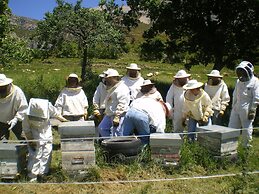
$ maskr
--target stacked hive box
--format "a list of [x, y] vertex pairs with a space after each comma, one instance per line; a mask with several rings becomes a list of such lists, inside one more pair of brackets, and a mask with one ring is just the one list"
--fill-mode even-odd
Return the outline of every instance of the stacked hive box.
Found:
[[95, 153], [94, 140], [92, 139], [96, 134], [95, 128], [94, 121], [74, 121], [72, 122], [65, 122], [59, 125], [59, 132], [61, 136], [62, 142], [61, 140], [62, 162], [62, 168], [67, 171], [70, 172], [81, 170], [84, 170], [93, 165], [95, 165]]
[[0, 178], [7, 179], [15, 179], [17, 176], [18, 175], [26, 169], [26, 164], [27, 164], [26, 160], [27, 150], [27, 145], [25, 144], [14, 144], [0, 143]]
[[197, 131], [203, 133], [198, 133], [198, 135], [197, 139], [199, 143], [205, 147], [215, 156], [220, 156], [218, 157], [226, 156], [230, 156], [236, 157], [238, 144], [238, 139], [240, 135], [240, 129], [235, 129], [227, 127], [215, 125], [211, 125], [209, 126], [202, 126], [197, 128]]
[[177, 164], [180, 158], [180, 149], [183, 142], [179, 134], [171, 133], [154, 133], [150, 135], [150, 144], [151, 154], [152, 158], [161, 160], [165, 163], [172, 163]]

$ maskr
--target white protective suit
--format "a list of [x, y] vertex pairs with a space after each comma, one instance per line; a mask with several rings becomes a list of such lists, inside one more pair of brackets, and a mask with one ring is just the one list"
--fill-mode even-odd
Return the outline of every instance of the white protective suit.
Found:
[[142, 78], [140, 74], [139, 75], [137, 78], [132, 78], [126, 75], [127, 76], [122, 77], [122, 80], [126, 86], [128, 86], [130, 94], [130, 101], [134, 101], [132, 100], [136, 99], [137, 94], [140, 92], [141, 87], [140, 87], [143, 83], [144, 81], [143, 76]]
[[163, 133], [166, 127], [166, 114], [161, 103], [157, 100], [153, 98], [144, 96], [142, 97], [137, 99], [132, 102], [131, 107], [144, 112], [147, 113], [147, 114], [149, 118], [149, 124], [155, 126], [156, 130], [156, 132]]
[[221, 82], [221, 83], [217, 85], [209, 85], [206, 83], [204, 88], [205, 92], [209, 95], [212, 101], [213, 109], [216, 110], [221, 111], [225, 111], [225, 110], [229, 103], [230, 99], [230, 98], [227, 85], [225, 83], [222, 79]]
[[81, 116], [81, 119], [79, 120], [84, 120], [84, 115], [87, 115], [88, 101], [86, 96], [83, 90], [82, 91], [82, 87], [73, 88], [69, 88], [65, 87], [61, 92], [58, 97], [55, 103], [55, 107], [58, 109], [59, 113], [63, 116]]
[[179, 87], [174, 84], [172, 84], [169, 89], [166, 96], [166, 102], [170, 104], [172, 108], [172, 114], [171, 114], [173, 122], [173, 131], [176, 132], [183, 132], [184, 126], [183, 128], [182, 122], [183, 116], [182, 118], [182, 113], [184, 98], [184, 94], [185, 90], [181, 87]]
[[183, 118], [189, 117], [197, 121], [203, 120], [204, 121], [206, 120], [213, 115], [212, 104], [211, 100], [208, 94], [202, 89], [201, 88], [201, 93], [193, 100], [188, 99], [193, 96], [189, 90], [186, 91], [184, 95], [183, 112]]
[[241, 82], [240, 80], [237, 80], [235, 88], [233, 94], [232, 109], [229, 122], [229, 127], [234, 128], [241, 129], [239, 128], [246, 129], [242, 131], [242, 133], [244, 146], [248, 146], [249, 145], [249, 141], [252, 140], [252, 136], [253, 128], [252, 124], [254, 120], [249, 120], [248, 117], [249, 112], [253, 112], [254, 114], [256, 113], [256, 109], [259, 103], [259, 82], [258, 78], [253, 75], [253, 69], [248, 66], [247, 65], [247, 64], [242, 62], [238, 65], [236, 69], [240, 68], [244, 69], [247, 73], [251, 75], [250, 80], [245, 82]]
[[23, 129], [28, 139], [37, 140], [35, 150], [29, 146], [29, 158], [28, 165], [27, 169], [29, 173], [28, 176], [32, 179], [37, 177], [37, 175], [43, 175], [48, 173], [51, 159], [52, 149], [52, 132], [50, 123], [49, 118], [52, 117], [58, 117], [59, 114], [57, 110], [48, 100], [32, 98], [30, 101], [26, 116], [23, 122]]
[[17, 120], [17, 121], [21, 121], [23, 120], [26, 113], [26, 108], [27, 110], [28, 104], [26, 98], [22, 90], [17, 86], [12, 84], [11, 92], [8, 96], [4, 98], [0, 98], [0, 122], [5, 123], [6, 123], [14, 118], [18, 119]]
[[100, 82], [97, 88], [96, 89], [96, 90], [93, 97], [93, 103], [94, 109], [105, 109], [105, 98], [107, 94], [106, 85], [104, 83]]
[[[225, 112], [225, 110], [229, 103], [230, 99], [230, 98], [227, 85], [225, 83], [222, 79], [221, 82], [217, 85], [210, 85], [206, 83], [204, 88], [205, 92], [209, 95], [212, 101], [212, 104], [214, 112], [213, 118], [214, 117], [216, 118], [211, 121], [217, 120], [217, 115], [214, 114], [219, 114], [220, 111]], [[214, 123], [212, 124], [216, 124], [218, 123]]]
[[107, 94], [105, 100], [105, 114], [108, 116], [119, 116], [127, 111], [129, 107], [128, 106], [130, 101], [129, 90], [127, 86], [125, 85], [123, 81], [121, 81], [111, 88], [107, 90]]

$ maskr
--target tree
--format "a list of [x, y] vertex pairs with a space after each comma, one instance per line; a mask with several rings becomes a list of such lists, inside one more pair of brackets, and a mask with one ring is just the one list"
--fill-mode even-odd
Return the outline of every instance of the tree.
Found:
[[32, 60], [31, 51], [27, 46], [27, 42], [24, 40], [18, 38], [14, 35], [13, 34], [12, 29], [13, 30], [10, 23], [10, 19], [11, 13], [8, 7], [8, 0], [4, 0], [0, 1], [0, 64], [3, 64], [4, 66], [9, 65], [14, 61], [17, 61], [28, 62]]
[[[258, 57], [259, 51], [259, 13], [259, 0], [245, 0], [247, 1], [234, 0], [230, 1], [226, 0], [198, 0], [194, 1], [182, 0], [133, 0], [127, 0], [128, 5], [133, 5], [136, 11], [145, 11], [151, 19], [152, 26], [145, 34], [145, 38], [150, 39], [161, 33], [165, 33], [168, 39], [166, 43], [167, 50], [172, 54], [176, 56], [182, 56], [181, 60], [186, 57], [186, 67], [201, 63], [203, 64], [214, 63], [214, 69], [221, 70], [224, 66], [233, 67], [236, 60], [245, 59], [252, 61]], [[187, 57], [180, 53], [191, 53]]]
[[54, 8], [53, 13], [47, 13], [45, 18], [46, 19], [39, 23], [37, 37], [46, 48], [54, 48], [59, 46], [67, 39], [74, 39], [78, 42], [78, 46], [82, 53], [82, 66], [81, 77], [83, 81], [87, 79], [91, 79], [92, 73], [92, 69], [91, 65], [89, 61], [89, 49], [95, 47], [99, 44], [109, 47], [110, 45], [114, 45], [120, 48], [120, 43], [122, 39], [122, 34], [120, 30], [114, 24], [114, 23], [107, 19], [106, 13], [96, 9], [84, 8], [81, 7], [81, 0], [80, 0], [74, 5], [66, 3], [62, 0], [57, 0], [57, 7]]

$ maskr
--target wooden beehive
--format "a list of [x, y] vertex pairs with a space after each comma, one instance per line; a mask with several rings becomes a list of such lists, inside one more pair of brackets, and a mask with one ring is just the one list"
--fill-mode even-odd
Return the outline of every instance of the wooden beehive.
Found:
[[0, 143], [0, 178], [7, 179], [13, 179], [17, 178], [18, 175], [26, 169], [27, 163], [26, 156], [28, 151], [27, 150], [27, 145], [25, 144], [16, 144]]
[[88, 137], [92, 137], [96, 136], [96, 130], [95, 126], [94, 121], [72, 121], [70, 122], [64, 122], [58, 125], [58, 129], [61, 136], [61, 138], [79, 138]]
[[163, 160], [165, 162], [178, 162], [180, 158], [180, 149], [183, 142], [179, 134], [173, 133], [154, 133], [150, 135], [150, 144], [151, 154], [152, 158], [157, 159]]
[[235, 129], [227, 127], [216, 125], [210, 125], [208, 126], [202, 126], [197, 128], [197, 131], [202, 133], [198, 133], [197, 137], [197, 141], [203, 146], [207, 148], [212, 153], [216, 156], [223, 156], [227, 155], [236, 154], [237, 152], [238, 143], [238, 139], [240, 135], [240, 129]]
[[62, 160], [62, 168], [67, 171], [73, 171], [84, 170], [94, 165], [95, 165], [95, 152], [94, 141], [92, 140], [78, 140], [76, 141], [65, 141], [61, 142]]

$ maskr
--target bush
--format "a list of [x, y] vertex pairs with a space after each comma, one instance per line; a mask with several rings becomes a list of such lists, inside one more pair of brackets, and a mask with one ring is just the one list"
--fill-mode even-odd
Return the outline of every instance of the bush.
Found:
[[1, 63], [5, 66], [11, 65], [14, 61], [22, 62], [27, 63], [31, 62], [33, 58], [32, 55], [32, 50], [27, 47], [27, 42], [24, 40], [15, 37], [9, 36], [4, 37], [6, 38], [1, 39], [0, 56], [0, 63]]

